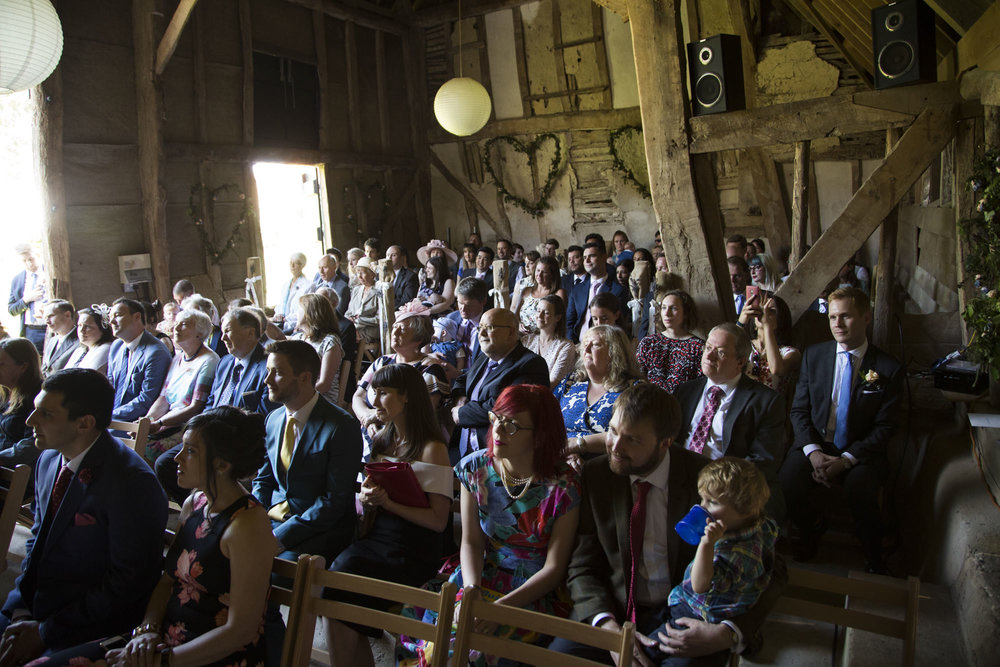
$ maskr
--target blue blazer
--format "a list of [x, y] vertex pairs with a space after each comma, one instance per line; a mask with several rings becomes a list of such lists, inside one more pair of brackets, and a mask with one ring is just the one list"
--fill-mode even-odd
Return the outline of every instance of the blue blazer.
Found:
[[[580, 330], [586, 317], [590, 295], [591, 276], [588, 274], [582, 282], [574, 286], [568, 297], [569, 299], [566, 318], [567, 326], [567, 335], [575, 343], [579, 343]], [[621, 326], [631, 336], [630, 313], [627, 304], [631, 297], [615, 279], [613, 275], [609, 273], [597, 293], [611, 292], [618, 298], [622, 316]]]
[[10, 315], [19, 317], [20, 330], [19, 335], [24, 337], [25, 313], [28, 309], [30, 304], [26, 304], [23, 300], [24, 291], [26, 279], [26, 271], [23, 270], [12, 279], [8, 304], [8, 311]]
[[148, 599], [161, 576], [163, 565], [163, 534], [167, 517], [167, 498], [148, 463], [104, 430], [84, 458], [57, 511], [50, 517], [49, 500], [63, 457], [56, 450], [42, 451], [35, 469], [36, 520], [32, 529], [20, 575], [4, 606], [1, 624], [6, 625], [15, 609], [28, 609], [39, 623], [39, 629], [47, 650], [59, 649], [130, 631], [142, 620]]
[[[273, 410], [266, 419], [267, 459], [253, 482], [253, 494], [267, 509], [285, 500], [289, 503], [291, 515], [286, 521], [274, 524], [273, 531], [286, 551], [300, 551], [296, 546], [311, 541], [314, 546], [310, 552], [331, 559], [352, 541], [356, 525], [355, 482], [362, 463], [362, 440], [360, 423], [344, 410], [331, 404], [320, 396], [303, 429], [287, 472], [280, 471], [279, 454], [287, 414], [285, 410]], [[316, 540], [322, 545], [316, 549]]]
[[[266, 414], [278, 406], [269, 400], [267, 389], [264, 383], [267, 373], [266, 364], [267, 356], [259, 342], [249, 356], [247, 366], [233, 394], [232, 406], [254, 412]], [[209, 398], [206, 402], [205, 409], [219, 407], [219, 400], [230, 380], [237, 359], [232, 355], [228, 354], [219, 361]]]
[[112, 418], [121, 421], [134, 421], [146, 415], [150, 406], [160, 394], [171, 362], [171, 355], [155, 336], [144, 330], [135, 353], [138, 357], [132, 365], [134, 370], [128, 375], [126, 361], [126, 345], [121, 339], [117, 339], [112, 343], [108, 364], [108, 378], [115, 390], [115, 405]]

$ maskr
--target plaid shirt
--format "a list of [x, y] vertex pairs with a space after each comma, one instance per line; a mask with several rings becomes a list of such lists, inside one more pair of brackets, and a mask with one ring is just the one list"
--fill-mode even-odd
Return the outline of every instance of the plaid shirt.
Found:
[[774, 547], [777, 536], [777, 525], [773, 519], [766, 517], [752, 526], [732, 535], [728, 535], [716, 543], [713, 562], [714, 572], [710, 590], [703, 594], [694, 593], [691, 586], [692, 563], [687, 566], [683, 582], [672, 590], [668, 600], [670, 606], [683, 602], [707, 622], [714, 623], [741, 615], [753, 605], [769, 584], [774, 562]]

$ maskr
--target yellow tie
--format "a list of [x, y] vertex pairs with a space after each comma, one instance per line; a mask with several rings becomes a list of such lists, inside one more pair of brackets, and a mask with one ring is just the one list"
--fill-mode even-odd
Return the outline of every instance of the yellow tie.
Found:
[[[296, 420], [289, 415], [286, 421], [281, 448], [279, 454], [280, 461], [285, 471], [286, 478], [294, 450], [295, 442], [295, 432], [294, 428], [297, 423]], [[289, 505], [285, 500], [273, 506], [268, 512], [269, 517], [277, 521], [284, 521], [287, 517], [290, 511]], [[276, 478], [278, 471], [274, 471]]]

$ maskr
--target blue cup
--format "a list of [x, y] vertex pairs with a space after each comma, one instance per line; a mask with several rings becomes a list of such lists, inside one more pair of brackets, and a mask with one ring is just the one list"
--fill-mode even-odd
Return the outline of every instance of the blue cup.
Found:
[[705, 531], [707, 524], [714, 519], [711, 514], [700, 505], [695, 504], [682, 520], [676, 524], [675, 529], [681, 538], [687, 543], [693, 545], [698, 545]]

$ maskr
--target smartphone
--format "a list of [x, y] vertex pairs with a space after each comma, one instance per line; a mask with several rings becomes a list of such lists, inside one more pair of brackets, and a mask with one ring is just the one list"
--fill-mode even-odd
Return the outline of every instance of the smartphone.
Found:
[[756, 285], [749, 285], [746, 287], [745, 300], [746, 305], [751, 304], [755, 299], [759, 299], [760, 293], [760, 287]]

